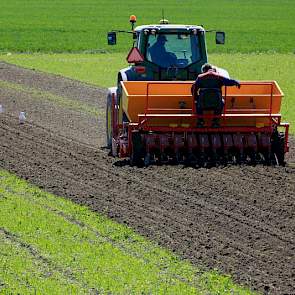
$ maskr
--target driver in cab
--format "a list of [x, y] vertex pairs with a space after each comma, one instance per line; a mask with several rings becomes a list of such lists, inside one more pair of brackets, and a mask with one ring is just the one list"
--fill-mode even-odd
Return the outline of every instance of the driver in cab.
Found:
[[149, 53], [151, 57], [151, 61], [161, 67], [166, 68], [175, 65], [177, 61], [177, 58], [175, 54], [167, 51], [165, 45], [165, 44], [168, 40], [166, 36], [164, 35], [158, 35], [156, 42], [148, 49]]

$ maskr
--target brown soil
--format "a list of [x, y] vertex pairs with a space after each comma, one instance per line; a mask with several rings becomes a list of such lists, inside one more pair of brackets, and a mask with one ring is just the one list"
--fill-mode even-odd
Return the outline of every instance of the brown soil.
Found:
[[[286, 167], [243, 166], [229, 166], [224, 168], [196, 169], [179, 166], [152, 166], [148, 168], [140, 168], [130, 167], [126, 162], [111, 158], [104, 147], [105, 119], [102, 113], [105, 103], [106, 90], [61, 77], [24, 69], [4, 63], [0, 63], [0, 80], [11, 82], [38, 90], [40, 99], [32, 98], [30, 93], [3, 83], [0, 89], [0, 103], [4, 108], [4, 113], [0, 114], [0, 167], [9, 170], [48, 191], [88, 206], [93, 210], [105, 214], [119, 222], [127, 224], [143, 235], [174, 251], [199, 266], [218, 269], [233, 276], [234, 280], [267, 294], [295, 294], [295, 235], [295, 166], [294, 139], [290, 142], [291, 149]], [[101, 115], [97, 118], [88, 112], [68, 108], [56, 102], [49, 101], [41, 94], [46, 91], [68, 99], [79, 101], [99, 111]], [[18, 125], [18, 111], [27, 111], [27, 122], [23, 125]]]

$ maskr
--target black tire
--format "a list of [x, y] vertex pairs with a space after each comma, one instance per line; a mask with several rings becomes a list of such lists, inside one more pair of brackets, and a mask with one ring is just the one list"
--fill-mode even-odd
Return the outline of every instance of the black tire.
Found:
[[132, 150], [130, 156], [130, 165], [133, 166], [141, 166], [143, 163], [142, 156], [143, 158], [143, 146], [141, 134], [138, 132], [133, 132], [132, 135]]
[[274, 156], [275, 160], [276, 163], [281, 166], [285, 166], [285, 135], [284, 133], [280, 133], [276, 131], [273, 136], [272, 147], [272, 152]]
[[115, 95], [115, 104], [117, 104], [117, 100], [116, 87], [112, 87], [114, 88], [110, 88], [107, 95], [106, 104], [106, 144], [108, 148], [111, 148], [112, 144], [112, 136], [113, 138], [112, 129], [113, 129], [112, 122], [113, 118], [112, 117], [112, 98], [113, 92]]
[[112, 94], [109, 92], [107, 96], [106, 107], [106, 144], [108, 148], [111, 148], [112, 142]]

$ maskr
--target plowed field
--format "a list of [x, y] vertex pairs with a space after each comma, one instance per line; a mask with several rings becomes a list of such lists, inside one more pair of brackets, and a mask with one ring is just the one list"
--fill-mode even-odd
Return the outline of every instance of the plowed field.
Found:
[[[5, 110], [0, 116], [0, 167], [11, 171], [44, 189], [90, 207], [92, 210], [105, 214], [119, 222], [127, 224], [143, 235], [176, 252], [196, 265], [219, 269], [223, 272], [231, 274], [236, 282], [245, 284], [267, 294], [295, 294], [295, 218], [295, 158], [294, 149], [288, 154], [288, 165], [284, 167], [244, 166], [232, 166], [207, 169], [196, 169], [179, 166], [152, 166], [148, 168], [131, 168], [126, 161], [119, 161], [108, 156], [108, 151], [104, 148], [105, 122], [104, 112], [106, 90], [61, 77], [23, 69], [0, 62], [0, 102]], [[21, 110], [27, 112], [27, 119], [24, 125], [18, 124], [18, 114]], [[293, 149], [295, 143], [292, 138], [290, 145]]]

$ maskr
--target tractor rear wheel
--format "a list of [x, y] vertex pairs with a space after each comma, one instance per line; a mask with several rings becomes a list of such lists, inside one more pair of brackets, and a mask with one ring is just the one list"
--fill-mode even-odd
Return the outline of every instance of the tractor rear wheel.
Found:
[[285, 166], [285, 134], [283, 133], [276, 132], [273, 137], [272, 147], [272, 151], [275, 159], [274, 159], [276, 164], [283, 166]]
[[112, 144], [112, 96], [111, 92], [108, 92], [106, 106], [106, 143], [108, 148], [111, 148]]
[[143, 146], [141, 134], [138, 132], [133, 132], [132, 135], [132, 150], [130, 156], [130, 165], [133, 166], [141, 166], [143, 163], [142, 156], [143, 158]]

